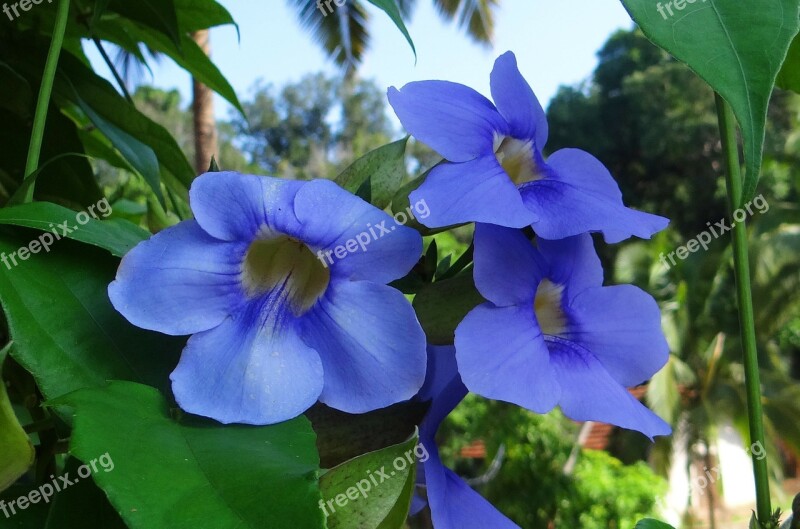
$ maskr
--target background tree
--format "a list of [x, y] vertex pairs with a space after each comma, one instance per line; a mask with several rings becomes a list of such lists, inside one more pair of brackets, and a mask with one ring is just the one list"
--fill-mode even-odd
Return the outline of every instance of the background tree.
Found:
[[[287, 0], [289, 6], [294, 9], [301, 23], [336, 64], [344, 69], [346, 75], [352, 75], [360, 64], [369, 45], [369, 14], [364, 0], [348, 0], [341, 6], [332, 5], [334, 11], [321, 12], [316, 3], [305, 0]], [[456, 21], [476, 43], [489, 44], [492, 40], [494, 32], [495, 13], [500, 4], [499, 0], [433, 0], [434, 7], [445, 21]], [[409, 19], [417, 4], [417, 0], [397, 0], [403, 19]]]
[[351, 79], [339, 80], [320, 74], [305, 76], [301, 81], [278, 89], [272, 85], [256, 84], [251, 100], [243, 102], [246, 118], [234, 116], [231, 123], [243, 150], [262, 172], [300, 179], [316, 177], [332, 177], [354, 160], [398, 135], [387, 118], [384, 92], [374, 82]]

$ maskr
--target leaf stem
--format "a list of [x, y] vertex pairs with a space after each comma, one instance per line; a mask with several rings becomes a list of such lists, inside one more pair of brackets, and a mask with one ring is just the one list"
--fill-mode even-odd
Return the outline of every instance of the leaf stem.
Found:
[[[31, 138], [28, 151], [25, 172], [25, 180], [34, 173], [38, 168], [44, 134], [46, 120], [59, 56], [62, 48], [68, 17], [70, 0], [59, 0], [53, 34], [46, 61], [35, 112]], [[34, 190], [33, 183], [26, 189], [23, 202], [32, 202]]]
[[[746, 221], [737, 221], [733, 225], [732, 243], [733, 247], [734, 268], [740, 324], [740, 330], [743, 348], [747, 407], [751, 443], [760, 445], [762, 458], [756, 457], [755, 451], [751, 451], [755, 481], [758, 520], [762, 525], [770, 520], [772, 515], [769, 487], [769, 476], [765, 452], [766, 448], [762, 409], [762, 401], [750, 277]], [[730, 106], [715, 92], [717, 112], [726, 167], [726, 181], [731, 219], [735, 210], [742, 204], [742, 183], [738, 147], [736, 137], [735, 118]]]

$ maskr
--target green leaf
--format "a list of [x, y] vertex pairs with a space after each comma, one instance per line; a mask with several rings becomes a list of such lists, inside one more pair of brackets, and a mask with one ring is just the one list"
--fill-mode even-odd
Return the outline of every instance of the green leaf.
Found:
[[14, 267], [10, 254], [29, 244], [40, 234], [17, 228], [18, 233], [14, 236], [6, 230], [0, 231], [0, 258], [5, 259], [0, 266], [0, 298], [15, 345], [11, 355], [33, 375], [46, 398], [53, 398], [81, 388], [104, 385], [109, 379], [126, 379], [150, 384], [167, 392], [169, 384], [168, 375], [176, 364], [185, 340], [139, 329], [128, 323], [112, 306], [107, 296], [107, 286], [115, 276], [118, 260], [102, 250], [63, 239], [48, 252], [29, 255], [24, 261], [17, 255]]
[[173, 174], [187, 189], [196, 175], [194, 170], [175, 140], [167, 130], [140, 112], [123, 98], [106, 80], [101, 78], [74, 56], [65, 52], [60, 59], [59, 68], [67, 80], [57, 78], [54, 90], [61, 100], [79, 104], [74, 100], [76, 90], [81, 99], [89, 103], [94, 112], [113, 125], [153, 149], [161, 165]]
[[391, 19], [404, 36], [411, 47], [416, 60], [416, 50], [412, 39], [404, 23], [398, 4], [396, 0], [367, 0], [372, 4], [384, 11]]
[[108, 9], [117, 13], [146, 27], [151, 28], [169, 38], [177, 47], [181, 47], [181, 32], [178, 26], [178, 18], [173, 0], [139, 0], [135, 2], [128, 0], [110, 0]]
[[363, 455], [339, 465], [322, 476], [320, 480], [320, 485], [325, 504], [324, 511], [327, 517], [327, 529], [349, 529], [353, 528], [370, 529], [402, 529], [407, 516], [414, 488], [416, 464], [415, 448], [419, 437], [415, 434], [405, 442]]
[[335, 180], [341, 187], [355, 194], [363, 186], [368, 187], [372, 204], [381, 209], [385, 208], [390, 202], [402, 185], [407, 175], [405, 167], [405, 151], [408, 137], [401, 140], [385, 145], [368, 153], [357, 160], [341, 173]]
[[448, 345], [454, 343], [454, 333], [457, 326], [471, 310], [484, 301], [474, 285], [471, 266], [453, 278], [428, 284], [420, 288], [413, 302], [413, 307], [430, 343], [436, 345]]
[[666, 523], [653, 519], [643, 519], [637, 523], [634, 529], [674, 529], [674, 527]]
[[160, 170], [158, 161], [152, 149], [121, 129], [101, 117], [76, 93], [75, 99], [80, 107], [92, 123], [105, 135], [137, 172], [141, 175], [151, 188], [161, 204], [165, 206], [164, 196], [161, 189]]
[[228, 10], [214, 0], [174, 0], [178, 19], [178, 25], [181, 31], [185, 33], [189, 33], [200, 30], [230, 24], [235, 26], [238, 34], [239, 28]]
[[[180, 39], [180, 46], [178, 46], [161, 33], [147, 27], [115, 20], [112, 24], [124, 26], [126, 33], [138, 41], [142, 42], [153, 50], [167, 55], [181, 67], [190, 73], [192, 77], [216, 92], [228, 101], [244, 116], [244, 112], [240, 102], [233, 88], [218, 68], [188, 34], [183, 34]], [[105, 38], [104, 31], [105, 24], [100, 24], [96, 29], [98, 37]]]
[[101, 212], [95, 208], [88, 214], [80, 215], [80, 223], [76, 219], [78, 212], [48, 202], [37, 202], [0, 209], [0, 224], [23, 226], [51, 233], [58, 236], [72, 239], [108, 250], [113, 256], [122, 257], [137, 244], [150, 236], [149, 232], [127, 221], [119, 219], [100, 220], [91, 216], [92, 211], [97, 216], [107, 216], [111, 211], [110, 206], [106, 200]]
[[[27, 435], [19, 423], [9, 400], [4, 381], [0, 377], [0, 448], [0, 491], [5, 490], [27, 471], [34, 461], [35, 451]], [[1, 370], [11, 344], [0, 350], [0, 370]]]
[[739, 123], [743, 139], [746, 169], [742, 202], [748, 201], [755, 193], [761, 166], [768, 103], [778, 73], [785, 58], [790, 44], [798, 31], [800, 4], [797, 0], [752, 0], [744, 10], [741, 0], [716, 0], [709, 2], [681, 3], [684, 7], [679, 11], [673, 2], [670, 15], [663, 2], [661, 12], [652, 0], [621, 0], [627, 10], [649, 39], [689, 66], [730, 104]]
[[321, 499], [317, 482], [319, 468], [314, 433], [307, 419], [303, 417], [269, 427], [233, 426], [223, 427], [209, 420], [189, 418], [180, 423], [172, 419], [165, 400], [156, 390], [139, 384], [116, 381], [104, 388], [86, 389], [65, 396], [48, 404], [55, 406], [66, 405], [75, 409], [70, 452], [85, 463], [106, 453], [115, 465], [112, 471], [95, 473], [93, 477], [131, 529], [180, 529], [212, 526], [216, 529], [234, 529], [274, 527], [324, 528], [323, 515], [318, 505]]

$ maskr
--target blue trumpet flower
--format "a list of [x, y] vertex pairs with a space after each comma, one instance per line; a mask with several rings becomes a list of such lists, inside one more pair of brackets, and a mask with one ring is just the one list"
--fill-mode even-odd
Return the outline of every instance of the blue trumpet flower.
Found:
[[473, 309], [456, 329], [455, 342], [459, 372], [468, 390], [485, 397], [510, 402], [538, 413], [545, 413], [559, 405], [566, 416], [579, 421], [600, 421], [639, 431], [650, 437], [670, 434], [670, 427], [632, 396], [625, 388], [644, 383], [667, 362], [669, 349], [661, 329], [659, 308], [652, 297], [633, 285], [602, 286], [603, 272], [590, 235], [586, 234], [557, 241], [538, 239], [535, 248], [519, 230], [478, 223], [475, 232], [475, 284], [487, 302]]
[[410, 201], [425, 200], [432, 213], [422, 223], [433, 228], [474, 221], [518, 228], [530, 225], [541, 238], [559, 239], [587, 232], [602, 232], [607, 242], [618, 242], [633, 235], [648, 238], [668, 225], [668, 219], [624, 207], [619, 188], [604, 165], [591, 155], [579, 149], [561, 149], [545, 159], [542, 153], [549, 133], [544, 111], [530, 87], [520, 73], [513, 53], [508, 52], [497, 59], [490, 78], [493, 103], [469, 87], [447, 81], [426, 81], [409, 83], [399, 90], [390, 87], [388, 94], [389, 100], [400, 121], [409, 133], [438, 152], [447, 161], [432, 169], [424, 183], [410, 195]]
[[[204, 174], [195, 180], [189, 193], [195, 218], [165, 230], [131, 250], [122, 261], [115, 280], [108, 289], [114, 307], [136, 326], [172, 335], [191, 335], [171, 379], [176, 400], [185, 411], [227, 423], [270, 424], [296, 417], [318, 400], [345, 412], [362, 413], [411, 398], [423, 384], [426, 367], [425, 336], [410, 305], [401, 293], [385, 284], [406, 274], [418, 259], [423, 245], [418, 232], [399, 225], [387, 236], [366, 241], [367, 228], [387, 223], [391, 217], [331, 182], [322, 180], [302, 182], [224, 172]], [[326, 249], [345, 245], [350, 253], [335, 261], [326, 258]], [[354, 252], [357, 240], [365, 242]]]

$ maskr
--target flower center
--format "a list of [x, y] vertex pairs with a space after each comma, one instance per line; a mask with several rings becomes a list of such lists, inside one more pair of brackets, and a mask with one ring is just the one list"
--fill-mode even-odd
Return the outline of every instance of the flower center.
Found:
[[494, 150], [496, 158], [514, 183], [519, 186], [525, 183], [541, 179], [543, 177], [538, 170], [535, 160], [534, 145], [532, 140], [525, 141], [507, 136], [496, 136], [494, 142]]
[[243, 263], [243, 282], [246, 293], [249, 297], [256, 297], [277, 288], [282, 288], [282, 294], [289, 303], [295, 315], [299, 316], [312, 307], [325, 291], [330, 281], [330, 272], [315, 256], [311, 250], [303, 243], [287, 236], [280, 236], [275, 238], [255, 240], [250, 246]]
[[536, 318], [543, 333], [550, 336], [559, 336], [565, 332], [567, 328], [566, 323], [566, 317], [561, 307], [562, 294], [564, 287], [545, 279], [539, 285], [536, 292], [534, 302], [534, 311]]

